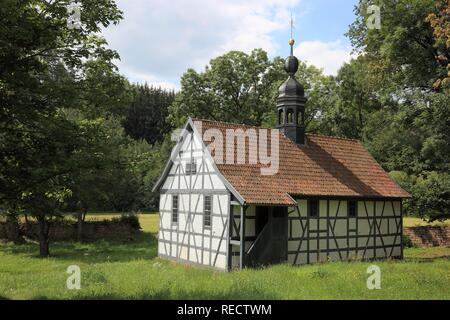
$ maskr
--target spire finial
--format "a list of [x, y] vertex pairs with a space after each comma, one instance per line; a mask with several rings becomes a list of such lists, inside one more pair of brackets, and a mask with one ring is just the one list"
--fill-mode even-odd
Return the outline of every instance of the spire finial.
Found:
[[294, 21], [293, 23], [292, 11], [291, 13], [290, 24], [290, 33], [291, 31], [290, 35], [289, 44], [291, 47], [291, 56], [293, 56], [293, 47], [295, 43], [295, 39], [294, 41], [293, 37]]

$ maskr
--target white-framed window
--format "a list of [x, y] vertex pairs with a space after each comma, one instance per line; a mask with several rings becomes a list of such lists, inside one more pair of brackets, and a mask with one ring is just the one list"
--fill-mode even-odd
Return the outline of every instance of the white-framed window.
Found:
[[196, 172], [197, 167], [196, 162], [193, 158], [191, 161], [191, 162], [186, 163], [185, 171], [187, 175], [192, 174], [192, 175], [197, 173]]
[[212, 196], [206, 196], [205, 194], [204, 199], [204, 218], [203, 220], [204, 228], [211, 228], [211, 216], [212, 200]]
[[172, 198], [172, 224], [177, 224], [178, 222], [178, 214], [179, 216], [178, 209], [178, 201], [179, 203], [178, 195], [173, 195]]

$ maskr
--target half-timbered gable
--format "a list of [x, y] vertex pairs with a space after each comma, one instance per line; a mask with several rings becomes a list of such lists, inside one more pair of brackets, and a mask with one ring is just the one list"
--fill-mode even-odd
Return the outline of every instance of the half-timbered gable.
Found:
[[227, 242], [230, 193], [219, 176], [212, 159], [199, 136], [192, 130], [192, 126], [188, 125], [175, 148], [171, 158], [165, 170], [164, 179], [160, 181], [160, 225], [158, 251], [159, 256], [195, 264], [204, 265], [223, 269], [227, 269]]

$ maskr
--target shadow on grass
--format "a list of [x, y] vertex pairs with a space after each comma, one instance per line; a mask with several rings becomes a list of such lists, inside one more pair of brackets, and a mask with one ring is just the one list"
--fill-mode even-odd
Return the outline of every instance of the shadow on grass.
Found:
[[[198, 289], [194, 290], [186, 290], [178, 288], [174, 290], [170, 288], [164, 288], [157, 290], [130, 295], [126, 295], [118, 293], [103, 294], [97, 295], [84, 295], [81, 293], [71, 298], [75, 300], [252, 300], [256, 299], [261, 300], [278, 300], [283, 298], [274, 292], [252, 288], [245, 289], [241, 288], [234, 288], [221, 292], [213, 292], [210, 290], [202, 290]], [[32, 299], [35, 300], [44, 300], [48, 298], [41, 296], [37, 296]]]
[[403, 259], [404, 262], [423, 263], [431, 263], [436, 261], [437, 260], [450, 260], [450, 255], [440, 255], [442, 256], [424, 257], [407, 257]]
[[[51, 255], [48, 259], [66, 260], [90, 263], [109, 262], [123, 262], [141, 259], [151, 259], [157, 256], [157, 240], [154, 234], [147, 232], [140, 232], [129, 238], [113, 238], [100, 240], [93, 242], [50, 242], [50, 251]], [[9, 254], [21, 254], [26, 255], [31, 258], [42, 259], [38, 254], [39, 248], [38, 244], [34, 243], [27, 243], [20, 245], [6, 245], [0, 247], [3, 252]]]

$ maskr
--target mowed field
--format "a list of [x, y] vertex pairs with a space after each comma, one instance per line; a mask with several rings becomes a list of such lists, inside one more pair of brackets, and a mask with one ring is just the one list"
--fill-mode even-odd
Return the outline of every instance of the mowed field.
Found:
[[[401, 261], [346, 262], [318, 264], [298, 267], [286, 265], [280, 265], [258, 270], [246, 270], [227, 273], [196, 268], [163, 260], [156, 257], [158, 218], [157, 214], [141, 214], [139, 218], [144, 231], [133, 239], [118, 239], [104, 240], [93, 243], [59, 242], [51, 244], [51, 258], [42, 259], [37, 256], [38, 246], [32, 243], [22, 245], [0, 244], [0, 298], [7, 299], [222, 299], [450, 299], [450, 248], [413, 248], [405, 249], [405, 259]], [[368, 290], [366, 284], [368, 276], [367, 269], [373, 263], [381, 268], [381, 290]], [[72, 265], [80, 266], [81, 273], [81, 290], [67, 290], [66, 283], [68, 277], [67, 268]], [[111, 218], [114, 214], [90, 214], [87, 219], [100, 219]]]

